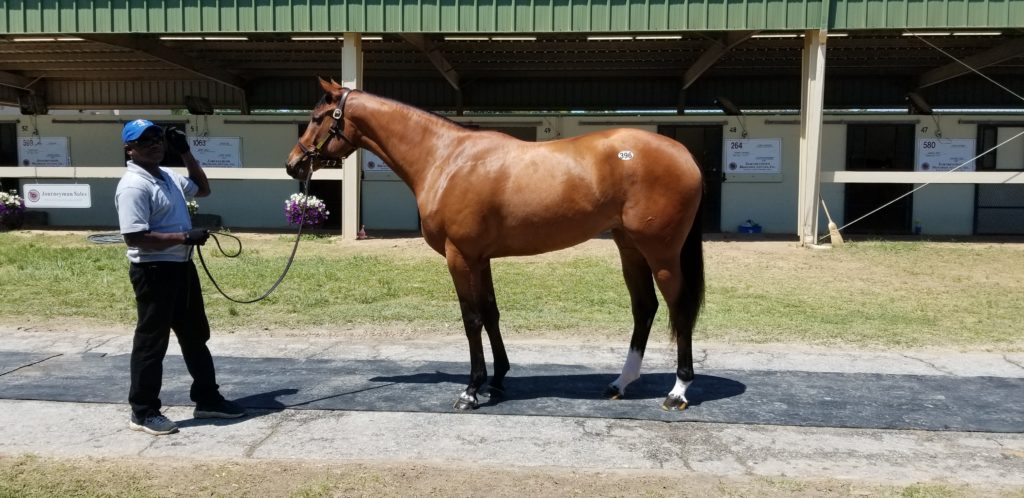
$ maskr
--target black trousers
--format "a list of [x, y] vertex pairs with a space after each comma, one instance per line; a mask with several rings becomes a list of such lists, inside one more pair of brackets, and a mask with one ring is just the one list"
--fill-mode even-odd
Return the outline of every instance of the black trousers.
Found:
[[197, 273], [194, 263], [163, 262], [131, 264], [129, 273], [136, 297], [138, 317], [130, 363], [131, 383], [129, 393], [129, 405], [138, 418], [143, 418], [151, 411], [161, 409], [160, 394], [163, 370], [163, 362], [168, 346], [170, 330], [175, 332], [187, 368], [193, 380], [190, 393], [191, 399], [197, 403], [213, 403], [223, 399], [219, 393], [211, 354], [206, 344], [211, 335]]

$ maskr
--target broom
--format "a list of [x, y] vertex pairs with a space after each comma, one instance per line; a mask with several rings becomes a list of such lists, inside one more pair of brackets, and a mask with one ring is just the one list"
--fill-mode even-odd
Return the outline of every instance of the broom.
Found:
[[821, 203], [824, 209], [826, 216], [828, 220], [828, 226], [830, 239], [833, 246], [840, 246], [844, 244], [844, 241], [840, 233], [836, 224], [832, 220], [826, 205], [823, 199], [821, 199]]

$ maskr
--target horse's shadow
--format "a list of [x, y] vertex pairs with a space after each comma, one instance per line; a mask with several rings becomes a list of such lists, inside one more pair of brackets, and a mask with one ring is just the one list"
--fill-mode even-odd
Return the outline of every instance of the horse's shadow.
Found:
[[[518, 401], [551, 398], [586, 400], [605, 399], [604, 392], [608, 385], [617, 377], [613, 374], [595, 373], [575, 374], [511, 376], [505, 378], [504, 391], [500, 396], [489, 396], [480, 400], [483, 406], [496, 404], [505, 401]], [[708, 375], [697, 375], [687, 391], [687, 396], [690, 406], [697, 406], [704, 402], [729, 398], [743, 394], [746, 390], [745, 384], [731, 379]], [[659, 399], [664, 397], [675, 381], [675, 375], [668, 373], [648, 373], [628, 386], [624, 399]], [[432, 373], [419, 373], [404, 375], [372, 377], [369, 381], [401, 384], [449, 384], [464, 385], [467, 379], [466, 374], [453, 374], [436, 371]]]

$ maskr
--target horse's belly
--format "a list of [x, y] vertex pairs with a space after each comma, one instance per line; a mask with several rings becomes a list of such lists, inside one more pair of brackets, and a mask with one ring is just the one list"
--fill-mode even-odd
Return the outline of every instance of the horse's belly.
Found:
[[573, 217], [542, 217], [531, 223], [511, 223], [503, 229], [495, 241], [493, 257], [534, 255], [566, 248], [582, 243], [617, 225], [616, 218], [610, 216], [604, 217]]

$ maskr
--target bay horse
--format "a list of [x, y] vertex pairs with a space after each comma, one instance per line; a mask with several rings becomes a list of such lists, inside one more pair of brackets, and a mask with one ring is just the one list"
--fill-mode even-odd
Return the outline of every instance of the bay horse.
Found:
[[[510, 366], [499, 329], [499, 312], [494, 293], [490, 260], [497, 257], [533, 255], [570, 247], [610, 230], [620, 253], [622, 269], [630, 298], [634, 325], [629, 349], [620, 375], [605, 389], [605, 398], [621, 399], [630, 383], [639, 378], [642, 360], [657, 307], [656, 284], [669, 308], [672, 337], [677, 343], [676, 381], [661, 407], [667, 410], [684, 410], [688, 403], [684, 392], [694, 379], [691, 336], [704, 297], [704, 271], [700, 209], [703, 187], [702, 173], [689, 151], [681, 143], [651, 132], [625, 128], [600, 131], [571, 138], [541, 142], [525, 142], [498, 132], [467, 129], [438, 115], [319, 78], [324, 94], [313, 110], [309, 124], [288, 157], [285, 170], [294, 178], [306, 179], [326, 164], [339, 162], [360, 147], [375, 153], [410, 187], [415, 196], [425, 242], [446, 259], [458, 298], [470, 352], [470, 381], [453, 406], [463, 411], [479, 406], [477, 394], [500, 398]], [[494, 373], [488, 386], [481, 330], [485, 328], [492, 349]]]

